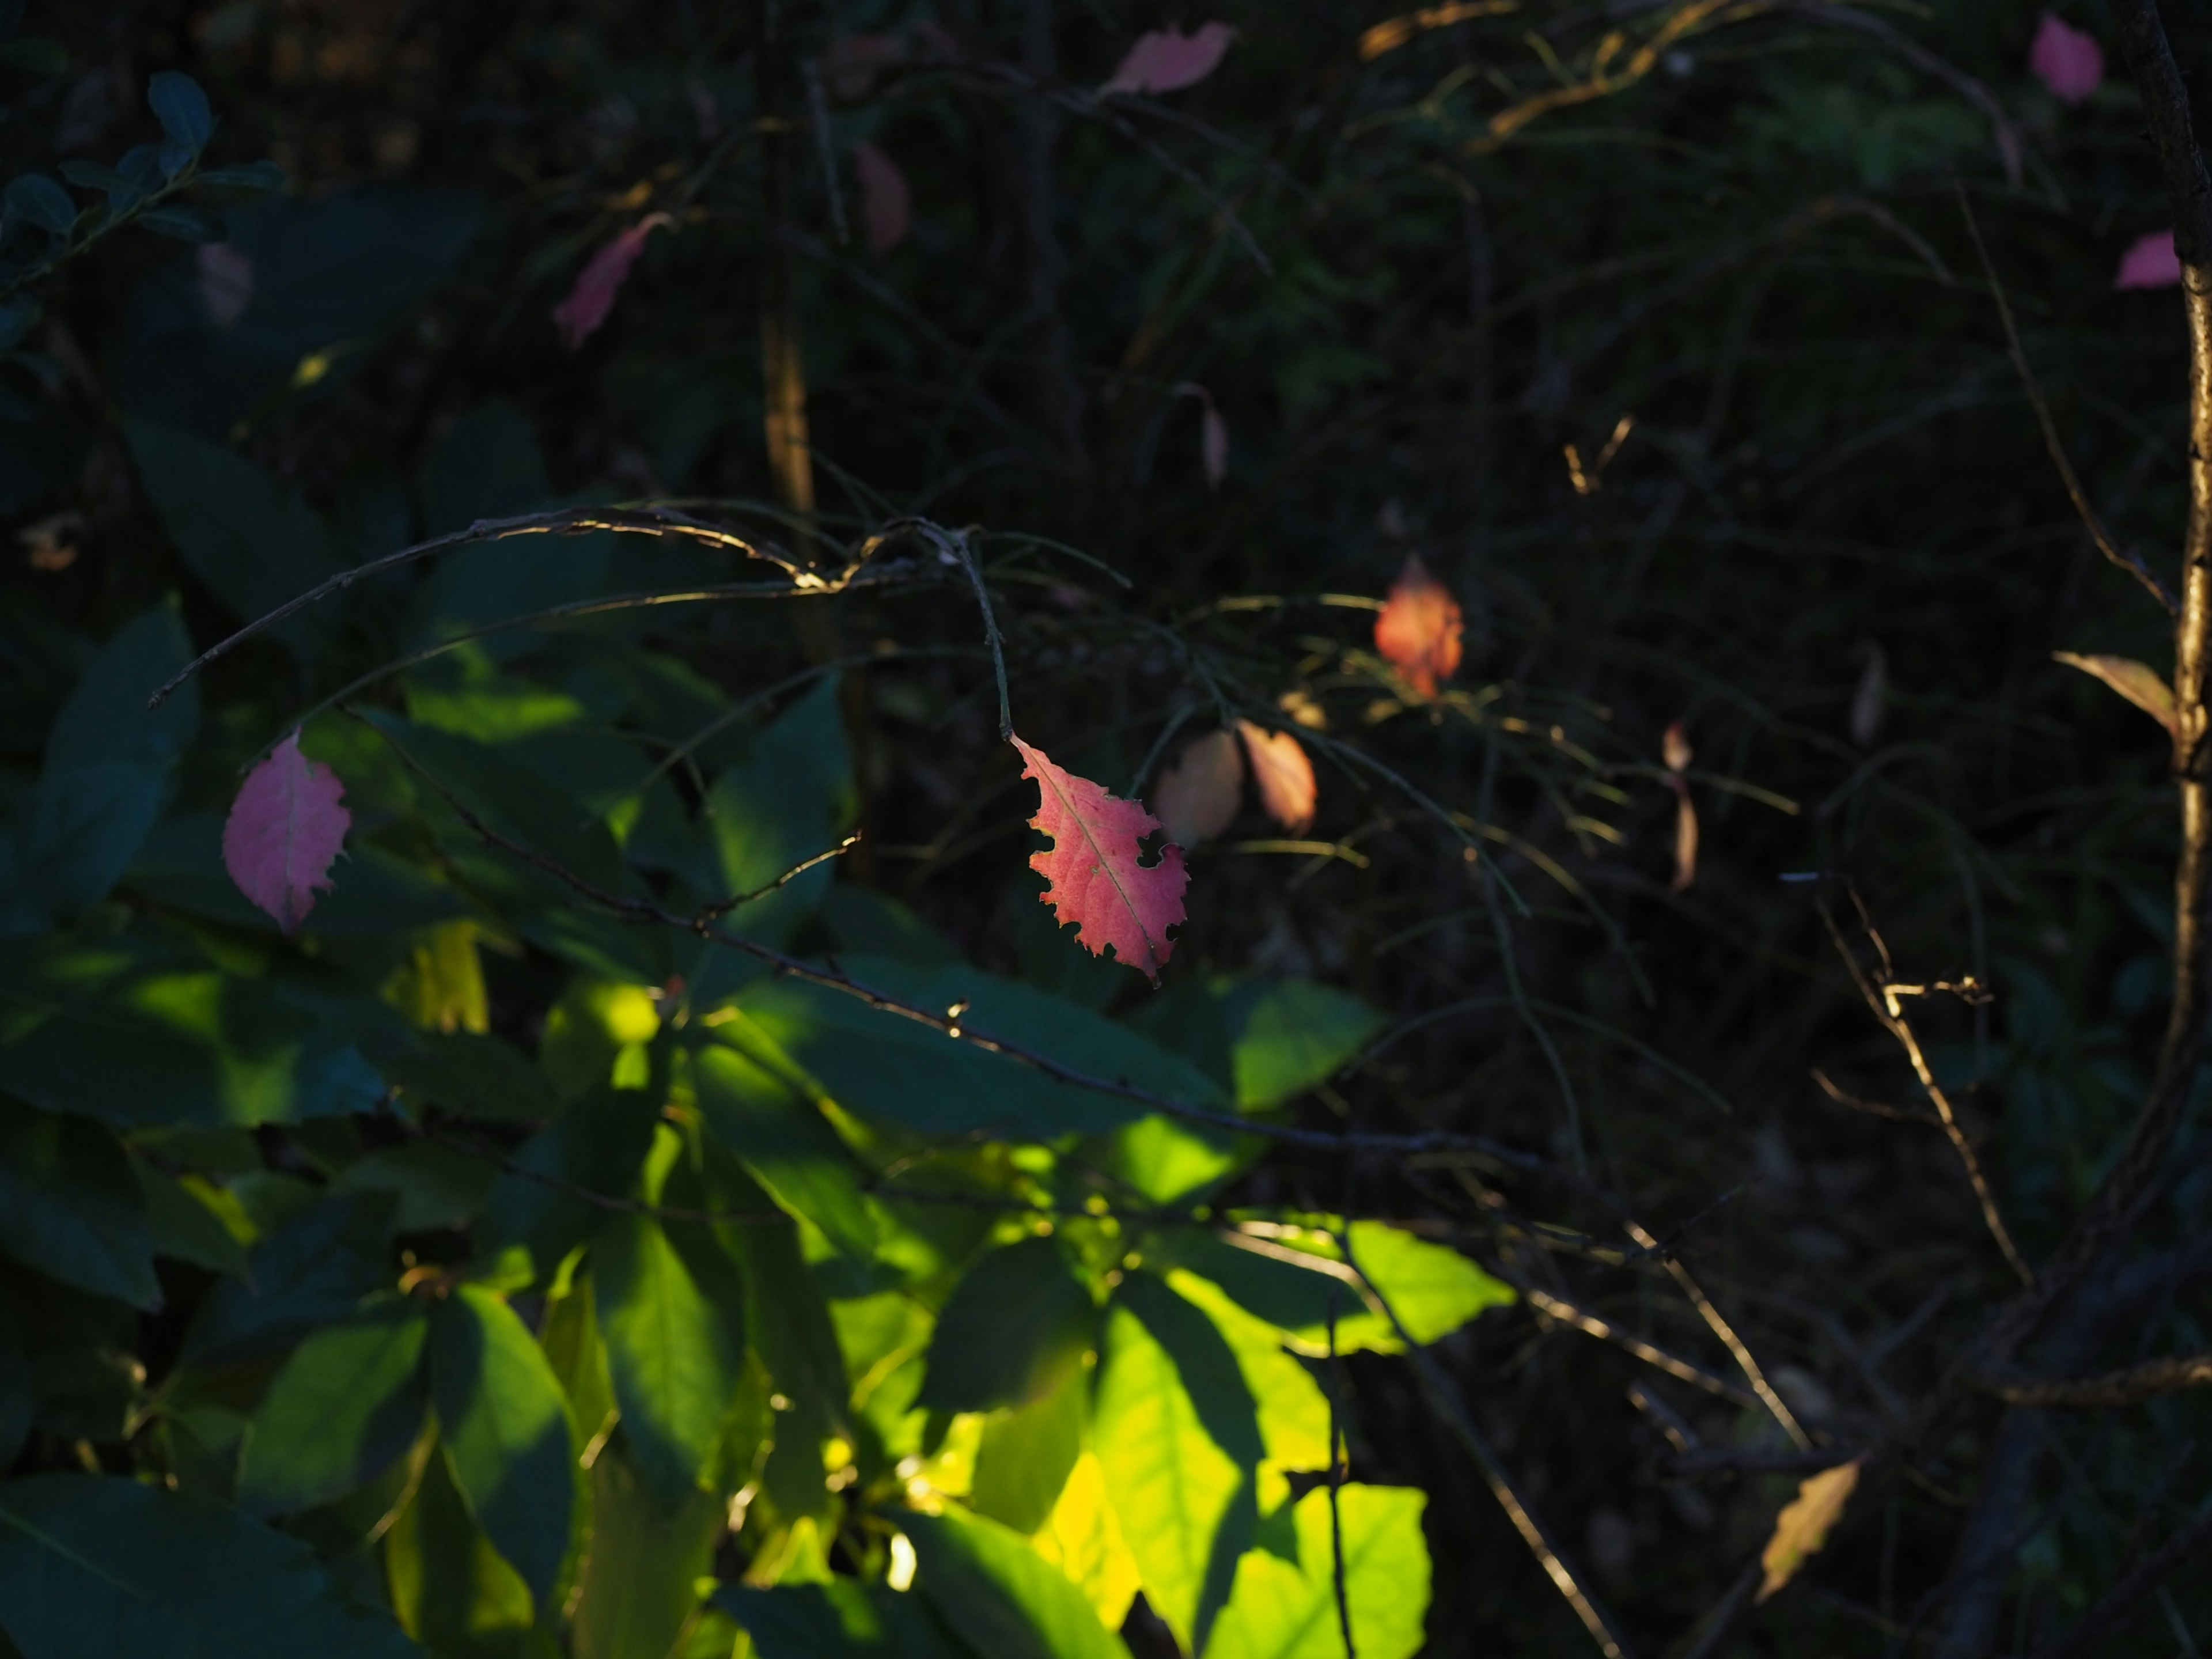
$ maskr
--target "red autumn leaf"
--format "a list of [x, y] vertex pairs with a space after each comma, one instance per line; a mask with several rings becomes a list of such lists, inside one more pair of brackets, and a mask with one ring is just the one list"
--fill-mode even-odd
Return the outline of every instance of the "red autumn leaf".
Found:
[[1422, 696], [1434, 696], [1440, 683], [1451, 678], [1461, 662], [1463, 620], [1461, 607], [1447, 588], [1429, 574], [1419, 556], [1410, 556], [1388, 597], [1376, 623], [1375, 639], [1376, 648]]
[[1209, 21], [1188, 36], [1175, 28], [1146, 33], [1139, 38], [1100, 92], [1163, 94], [1184, 88], [1206, 79], [1217, 68], [1234, 39], [1235, 31], [1226, 23]]
[[674, 224], [668, 214], [654, 213], [626, 228], [596, 253], [579, 274], [570, 292], [552, 313], [565, 348], [573, 352], [602, 325], [653, 229]]
[[890, 252], [906, 239], [911, 222], [911, 192], [902, 171], [878, 147], [864, 141], [854, 146], [854, 158], [860, 191], [862, 220], [870, 251], [879, 257]]
[[2058, 100], [2069, 105], [2081, 103], [2096, 91], [2104, 78], [2104, 61], [2100, 47], [2094, 36], [2072, 27], [2053, 15], [2045, 14], [2032, 42], [2029, 67]]
[[331, 888], [328, 873], [350, 825], [350, 813], [340, 804], [344, 787], [330, 768], [303, 757], [295, 730], [250, 773], [236, 797], [224, 830], [222, 842], [225, 868], [246, 897], [276, 921], [286, 935], [295, 933], [314, 904], [316, 892]]
[[1048, 880], [1042, 901], [1053, 907], [1061, 924], [1077, 924], [1079, 941], [1096, 956], [1111, 947], [1116, 960], [1143, 970], [1154, 982], [1174, 948], [1168, 932], [1183, 921], [1188, 878], [1180, 847], [1170, 844], [1152, 866], [1139, 863], [1139, 842], [1162, 826], [1140, 804], [1115, 797], [1095, 781], [1070, 774], [1015, 735], [1010, 739], [1026, 762], [1024, 775], [1040, 785], [1040, 811], [1030, 825], [1053, 837], [1053, 848], [1032, 855], [1030, 865]]
[[1280, 825], [1293, 835], [1303, 833], [1311, 824], [1316, 805], [1317, 782], [1310, 758], [1295, 737], [1287, 732], [1270, 732], [1248, 720], [1238, 722], [1238, 729], [1247, 749], [1263, 808]]
[[1218, 730], [1188, 745], [1174, 766], [1161, 775], [1150, 800], [1172, 843], [1188, 849], [1221, 835], [1235, 818], [1241, 803], [1243, 769], [1237, 742], [1228, 731]]

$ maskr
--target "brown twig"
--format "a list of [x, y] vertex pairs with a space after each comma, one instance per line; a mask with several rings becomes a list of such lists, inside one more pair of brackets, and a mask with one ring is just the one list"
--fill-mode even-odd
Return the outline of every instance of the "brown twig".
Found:
[[1632, 1218], [1625, 1224], [1634, 1240], [1648, 1251], [1661, 1253], [1668, 1271], [1717, 1337], [1726, 1346], [1760, 1401], [1802, 1451], [1810, 1449], [1812, 1443], [1790, 1408], [1772, 1388], [1752, 1353], [1680, 1261], [1670, 1253], [1662, 1253], [1658, 1241]]
[[1761, 1404], [1759, 1397], [1648, 1341], [1622, 1331], [1601, 1317], [1539, 1288], [1524, 1285], [1519, 1286], [1527, 1303], [1540, 1313], [1599, 1340], [1613, 1343], [1657, 1369], [1711, 1394], [1750, 1409]]
[[2112, 1408], [2134, 1405], [2170, 1393], [2212, 1385], [2212, 1353], [2154, 1359], [2109, 1373], [2079, 1378], [2040, 1378], [2010, 1373], [1997, 1373], [1974, 1379], [1983, 1390], [2011, 1404], [2021, 1406]]

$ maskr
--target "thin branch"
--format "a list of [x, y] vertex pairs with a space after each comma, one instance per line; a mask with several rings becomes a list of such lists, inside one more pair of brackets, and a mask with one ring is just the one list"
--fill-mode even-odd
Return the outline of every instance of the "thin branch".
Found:
[[[1727, 1347], [1761, 1402], [1801, 1450], [1810, 1450], [1812, 1443], [1785, 1402], [1771, 1387], [1754, 1357], [1680, 1261], [1669, 1252], [1662, 1255], [1668, 1271], [1712, 1331]], [[1654, 1253], [1662, 1253], [1658, 1241], [1633, 1219], [1626, 1221], [1626, 1229], [1639, 1245]]]
[[2098, 1408], [2124, 1407], [2172, 1393], [2212, 1384], [2212, 1353], [2155, 1359], [2109, 1373], [2079, 1378], [2039, 1378], [2006, 1372], [1975, 1378], [1978, 1387], [2012, 1405]]
[[1747, 1408], [1757, 1408], [1761, 1402], [1755, 1395], [1651, 1343], [1620, 1329], [1602, 1318], [1540, 1289], [1523, 1285], [1519, 1287], [1527, 1303], [1540, 1313], [1597, 1339], [1615, 1344], [1648, 1364], [1708, 1393]]
[[2063, 1636], [2038, 1650], [2031, 1659], [2071, 1659], [2106, 1651], [2121, 1624], [2134, 1613], [2138, 1603], [2148, 1598], [2176, 1568], [2212, 1543], [2212, 1509], [2209, 1509], [2127, 1573]]

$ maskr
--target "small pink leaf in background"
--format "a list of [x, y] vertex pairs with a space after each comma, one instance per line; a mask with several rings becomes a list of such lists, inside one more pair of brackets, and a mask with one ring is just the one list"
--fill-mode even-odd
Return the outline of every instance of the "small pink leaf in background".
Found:
[[1176, 395], [1191, 397], [1201, 405], [1200, 456], [1202, 469], [1210, 489], [1217, 489], [1226, 477], [1230, 442], [1228, 429], [1208, 388], [1198, 383], [1186, 381], [1175, 387]]
[[652, 229], [674, 224], [669, 215], [655, 212], [625, 229], [593, 255], [580, 273], [569, 294], [551, 313], [566, 349], [574, 352], [605, 322], [618, 293], [643, 249]]
[[1010, 739], [1025, 761], [1024, 775], [1038, 781], [1041, 809], [1030, 825], [1053, 837], [1053, 848], [1032, 854], [1030, 866], [1048, 878], [1042, 901], [1053, 907], [1061, 924], [1077, 924], [1079, 942], [1097, 956], [1111, 948], [1116, 960], [1142, 970], [1155, 982], [1175, 946], [1167, 933], [1184, 920], [1188, 876], [1180, 847], [1170, 844], [1151, 866], [1141, 864], [1139, 842], [1162, 826], [1140, 804], [1114, 796], [1095, 781], [1070, 774], [1015, 735]]
[[2069, 105], [2079, 104], [2095, 93], [2104, 78], [2104, 61], [2101, 51], [2094, 36], [2072, 27], [2052, 14], [2045, 14], [2034, 36], [2029, 58], [2029, 67], [2056, 98]]
[[1241, 803], [1243, 767], [1238, 744], [1227, 730], [1218, 730], [1188, 745], [1175, 764], [1162, 775], [1152, 793], [1151, 802], [1172, 843], [1188, 849], [1219, 836], [1235, 818]]
[[235, 325], [251, 303], [255, 293], [255, 268], [251, 256], [226, 242], [199, 245], [196, 252], [198, 284], [205, 309], [218, 328], [225, 331]]
[[1100, 92], [1163, 94], [1185, 88], [1204, 80], [1216, 70], [1234, 40], [1235, 31], [1224, 22], [1208, 21], [1187, 36], [1176, 28], [1145, 33], [1134, 44]]
[[328, 873], [350, 825], [350, 813], [340, 804], [344, 787], [328, 766], [308, 760], [300, 750], [298, 731], [294, 731], [249, 774], [237, 796], [225, 826], [222, 842], [226, 868], [246, 897], [276, 920], [286, 935], [295, 933], [314, 904], [316, 892], [331, 888]]
[[1662, 736], [1662, 758], [1668, 773], [1667, 781], [1677, 799], [1675, 866], [1669, 889], [1678, 892], [1686, 890], [1695, 882], [1698, 848], [1698, 824], [1686, 779], [1682, 775], [1694, 757], [1684, 723], [1678, 720], [1670, 724]]
[[1238, 729], [1249, 753], [1262, 806], [1279, 824], [1293, 835], [1302, 834], [1313, 823], [1317, 797], [1317, 782], [1310, 758], [1296, 738], [1287, 732], [1271, 732], [1248, 720], [1239, 721]]
[[1463, 620], [1461, 608], [1451, 592], [1429, 574], [1419, 556], [1410, 556], [1378, 616], [1375, 633], [1376, 648], [1421, 696], [1434, 696], [1440, 683], [1455, 674], [1461, 660]]
[[2123, 257], [2113, 284], [2117, 290], [2150, 289], [2178, 285], [2181, 279], [2181, 269], [2172, 231], [2146, 233], [2129, 246]]
[[887, 253], [905, 240], [911, 223], [911, 193], [905, 176], [894, 161], [874, 144], [864, 142], [855, 144], [854, 158], [860, 191], [862, 220], [869, 248], [878, 257]]

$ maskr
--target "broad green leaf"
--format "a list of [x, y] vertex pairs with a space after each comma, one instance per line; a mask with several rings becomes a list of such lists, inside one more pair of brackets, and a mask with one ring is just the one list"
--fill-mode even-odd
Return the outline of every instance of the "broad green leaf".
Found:
[[240, 1459], [239, 1502], [264, 1516], [289, 1514], [326, 1503], [368, 1481], [404, 1454], [421, 1430], [427, 1407], [420, 1364], [428, 1328], [427, 1311], [420, 1303], [395, 1297], [374, 1304], [356, 1320], [317, 1331], [299, 1345], [277, 1374], [252, 1418]]
[[167, 803], [174, 768], [198, 732], [198, 687], [190, 683], [156, 710], [146, 707], [148, 695], [190, 659], [190, 644], [173, 600], [148, 609], [123, 628], [88, 664], [49, 732], [40, 781], [15, 799], [13, 820], [0, 843], [0, 935], [42, 932], [55, 914], [76, 911], [104, 897], [128, 867]]
[[0, 1484], [0, 1626], [26, 1659], [114, 1659], [122, 1655], [223, 1655], [225, 1659], [405, 1659], [416, 1651], [386, 1615], [345, 1596], [307, 1547], [215, 1500], [126, 1480], [72, 1474], [45, 1474]]
[[[301, 928], [307, 934], [330, 939], [387, 935], [453, 920], [463, 913], [453, 890], [434, 881], [419, 866], [356, 836], [337, 870], [331, 892], [322, 894]], [[175, 909], [272, 937], [278, 932], [275, 921], [244, 897], [222, 866], [222, 816], [208, 811], [173, 813], [153, 830], [130, 865], [125, 881], [131, 890]]]
[[627, 1214], [614, 1217], [598, 1235], [592, 1255], [595, 1308], [621, 1412], [623, 1428], [648, 1488], [666, 1512], [685, 1504], [714, 1450], [745, 1356], [743, 1296], [738, 1269], [707, 1228], [695, 1224], [663, 1224], [646, 1215]]
[[[1204, 1659], [1345, 1659], [1334, 1577], [1329, 1492], [1323, 1487], [1308, 1493], [1293, 1510], [1297, 1561], [1294, 1564], [1261, 1549], [1247, 1553], [1238, 1565], [1234, 1590], [1204, 1650]], [[1431, 1585], [1429, 1560], [1420, 1522], [1425, 1497], [1415, 1489], [1346, 1485], [1337, 1492], [1342, 1528], [1346, 1589], [1355, 1648], [1361, 1659], [1410, 1659], [1422, 1647]]]
[[1081, 1449], [1091, 1380], [1086, 1368], [1071, 1368], [1051, 1394], [990, 1419], [984, 1428], [969, 1495], [974, 1510], [1024, 1534], [1034, 1534], [1048, 1521]]
[[[783, 1208], [808, 1220], [841, 1252], [864, 1264], [874, 1255], [878, 1233], [851, 1154], [814, 1105], [790, 1084], [725, 1042], [702, 1044], [692, 1052], [692, 1075], [702, 1116], [710, 1133], [740, 1159]], [[726, 1024], [721, 1034], [726, 1038], [738, 1036]]]
[[394, 1200], [391, 1227], [398, 1233], [428, 1231], [462, 1225], [483, 1210], [498, 1170], [484, 1156], [471, 1156], [449, 1146], [424, 1141], [380, 1149], [349, 1164], [330, 1187], [334, 1193], [384, 1193]]
[[1267, 1144], [1256, 1137], [1237, 1135], [1198, 1127], [1159, 1115], [1141, 1119], [1086, 1142], [1083, 1158], [1162, 1206], [1192, 1200], [1206, 1188], [1256, 1158]]
[[766, 1589], [726, 1585], [715, 1592], [714, 1602], [749, 1634], [758, 1659], [969, 1659], [969, 1652], [949, 1634], [923, 1596], [896, 1593], [879, 1584], [864, 1585], [850, 1578], [835, 1578], [826, 1583], [785, 1584]]
[[429, 1372], [444, 1445], [457, 1486], [479, 1526], [542, 1604], [547, 1600], [568, 1547], [576, 1502], [575, 1456], [566, 1401], [559, 1383], [532, 1335], [502, 1300], [475, 1286], [463, 1285], [441, 1304], [432, 1318]]
[[[1109, 1128], [1142, 1115], [1142, 1107], [1116, 1096], [1058, 1083], [1041, 1071], [896, 1015], [878, 1012], [854, 998], [792, 979], [769, 977], [750, 985], [735, 1000], [753, 1033], [767, 1039], [842, 1108], [869, 1119], [937, 1135], [988, 1131], [1051, 1137]], [[1049, 994], [969, 968], [858, 956], [840, 958], [844, 970], [861, 983], [929, 1010], [960, 1006], [962, 1025], [1016, 1042], [1091, 1076], [1144, 1086], [1172, 1099], [1212, 1109], [1227, 1109], [1224, 1094], [1187, 1062], [1164, 1052], [1134, 1032]]]
[[519, 1244], [527, 1249], [540, 1278], [549, 1277], [561, 1261], [609, 1220], [612, 1209], [575, 1194], [578, 1188], [619, 1203], [629, 1197], [660, 1121], [659, 1091], [601, 1086], [569, 1106], [510, 1159], [516, 1167], [495, 1182], [478, 1227], [478, 1248], [489, 1253]]
[[251, 1251], [246, 1279], [221, 1281], [210, 1291], [185, 1338], [184, 1356], [192, 1363], [214, 1364], [281, 1352], [319, 1328], [351, 1317], [365, 1297], [391, 1283], [385, 1243], [386, 1204], [372, 1197], [317, 1201], [285, 1221]]
[[1231, 1572], [1254, 1525], [1255, 1469], [1262, 1455], [1253, 1403], [1226, 1344], [1201, 1313], [1147, 1274], [1126, 1279], [1109, 1314], [1105, 1353], [1094, 1414], [1093, 1443], [1123, 1536], [1140, 1567], [1146, 1598], [1188, 1652], [1229, 1591]]
[[[1487, 1273], [1455, 1249], [1426, 1242], [1405, 1231], [1377, 1221], [1354, 1221], [1350, 1229], [1350, 1240], [1358, 1269], [1389, 1303], [1414, 1343], [1425, 1346], [1442, 1338], [1492, 1307], [1509, 1305], [1516, 1298], [1513, 1289]], [[1365, 1316], [1381, 1336], [1389, 1328], [1379, 1313]]]
[[[800, 863], [834, 847], [854, 813], [853, 785], [839, 703], [837, 678], [828, 677], [750, 738], [743, 757], [717, 777], [703, 807], [707, 826], [719, 855], [720, 899], [757, 891]], [[750, 938], [781, 947], [814, 909], [834, 878], [834, 868], [825, 863], [732, 913], [726, 925]]]
[[[1207, 1315], [1229, 1346], [1255, 1406], [1260, 1434], [1268, 1460], [1285, 1470], [1322, 1470], [1330, 1466], [1328, 1398], [1311, 1372], [1285, 1349], [1280, 1331], [1246, 1311], [1214, 1284], [1180, 1268], [1165, 1275], [1171, 1288]], [[1348, 1287], [1344, 1297], [1347, 1306], [1358, 1305]]]
[[[151, 420], [127, 421], [125, 431], [141, 479], [185, 563], [240, 620], [254, 620], [344, 568], [344, 559], [324, 521], [297, 490], [283, 484], [228, 447]], [[280, 623], [271, 632], [297, 655], [311, 656], [346, 601], [336, 595], [313, 611]]]
[[727, 1524], [723, 1502], [715, 1492], [696, 1489], [672, 1514], [665, 1514], [651, 1498], [618, 1442], [607, 1445], [591, 1467], [592, 1535], [569, 1626], [574, 1659], [627, 1659], [668, 1654], [684, 1623], [698, 1606], [697, 1582], [710, 1572], [713, 1550]]
[[951, 963], [964, 960], [957, 946], [903, 902], [878, 890], [850, 882], [837, 882], [830, 887], [821, 906], [820, 916], [842, 952], [901, 957], [923, 963]]
[[155, 73], [149, 82], [148, 102], [167, 137], [196, 155], [204, 147], [216, 122], [205, 93], [191, 77], [178, 71], [164, 70]]
[[236, 1279], [247, 1271], [244, 1244], [201, 1194], [217, 1191], [198, 1181], [191, 1188], [152, 1167], [142, 1158], [133, 1158], [132, 1168], [143, 1197], [155, 1255], [187, 1262]]
[[41, 173], [25, 172], [10, 180], [5, 189], [5, 206], [22, 219], [40, 228], [58, 234], [69, 232], [78, 214], [77, 204], [63, 185]]
[[1097, 1316], [1090, 1294], [1073, 1275], [1059, 1244], [1051, 1238], [1034, 1237], [989, 1252], [968, 1269], [939, 1312], [920, 1403], [933, 1410], [953, 1413], [1027, 1404], [1054, 1393], [1096, 1341]]
[[1038, 1553], [1080, 1589], [1108, 1629], [1121, 1629], [1141, 1583], [1141, 1570], [1128, 1547], [1108, 1492], [1102, 1465], [1095, 1453], [1086, 1449], [1079, 1455], [1045, 1524], [1031, 1540]]
[[153, 1246], [143, 1198], [128, 1158], [109, 1132], [81, 1119], [56, 1116], [0, 1102], [0, 1251], [60, 1281], [144, 1309], [157, 1307], [162, 1298], [153, 1266]]
[[404, 1630], [440, 1659], [556, 1659], [557, 1649], [533, 1627], [535, 1613], [531, 1590], [472, 1521], [441, 1449], [429, 1447], [411, 1495], [386, 1535], [385, 1565], [389, 1601]]
[[1103, 1625], [1084, 1594], [1018, 1534], [993, 1522], [950, 1508], [940, 1516], [909, 1515], [901, 1522], [915, 1550], [918, 1566], [915, 1586], [949, 1626], [978, 1653], [994, 1659], [1127, 1659], [1127, 1647]]
[[1282, 1103], [1333, 1075], [1387, 1024], [1385, 1016], [1350, 995], [1310, 981], [1257, 977], [1232, 984], [1222, 995], [1223, 1012], [1229, 1032], [1237, 1100], [1241, 1109], [1255, 1110]]

